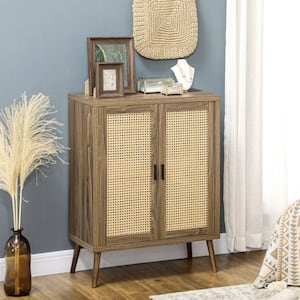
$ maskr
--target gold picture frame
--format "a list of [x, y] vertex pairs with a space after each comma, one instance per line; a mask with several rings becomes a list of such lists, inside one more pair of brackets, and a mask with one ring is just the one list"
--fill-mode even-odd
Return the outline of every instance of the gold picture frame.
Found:
[[123, 73], [124, 87], [124, 94], [136, 93], [135, 67], [134, 48], [133, 37], [87, 37], [88, 51], [89, 89], [91, 97], [96, 84], [96, 73], [97, 63], [123, 63], [124, 75]]
[[119, 62], [117, 63], [96, 63], [96, 98], [107, 97], [118, 97], [124, 95], [124, 64]]

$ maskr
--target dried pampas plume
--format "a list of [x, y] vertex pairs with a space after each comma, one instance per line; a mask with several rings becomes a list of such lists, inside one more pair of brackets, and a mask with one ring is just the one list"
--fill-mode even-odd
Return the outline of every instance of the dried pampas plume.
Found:
[[12, 203], [14, 231], [21, 229], [21, 218], [22, 208], [23, 190], [26, 179], [34, 170], [40, 170], [41, 167], [56, 163], [57, 159], [65, 163], [60, 156], [66, 148], [60, 143], [61, 138], [59, 128], [64, 125], [51, 116], [56, 112], [51, 105], [49, 97], [42, 94], [33, 95], [28, 102], [26, 93], [22, 94], [20, 103], [15, 103], [1, 110], [0, 116], [0, 189], [8, 192], [11, 197]]

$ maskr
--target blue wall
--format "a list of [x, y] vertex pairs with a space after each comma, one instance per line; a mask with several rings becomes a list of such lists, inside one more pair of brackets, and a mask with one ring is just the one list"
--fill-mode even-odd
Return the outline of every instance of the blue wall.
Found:
[[[51, 101], [58, 111], [56, 118], [65, 124], [63, 128], [63, 144], [68, 145], [67, 136], [68, 111], [67, 96], [69, 92], [83, 92], [84, 82], [87, 78], [87, 56], [86, 37], [91, 36], [132, 36], [132, 0], [113, 0], [109, 1], [93, 0], [86, 1], [82, 0], [29, 0], [25, 1], [13, 0], [1, 0], [0, 9], [0, 108], [10, 105], [14, 99], [19, 99], [22, 92], [26, 91], [28, 96], [40, 92], [50, 96]], [[23, 219], [24, 234], [30, 241], [33, 253], [40, 253], [68, 249], [72, 246], [68, 240], [68, 167], [59, 163], [45, 170], [47, 178], [38, 173], [38, 185], [36, 185], [36, 174], [31, 175], [26, 184], [24, 197], [28, 202], [23, 205]], [[218, 93], [224, 99], [225, 8], [227, 1], [213, 0], [196, 0], [198, 9], [199, 27], [199, 38], [197, 50], [186, 60], [197, 69], [193, 87]], [[154, 61], [143, 58], [136, 53], [136, 77], [150, 77], [173, 76], [169, 69], [177, 62], [172, 60]], [[4, 244], [10, 234], [12, 223], [10, 197], [4, 192], [0, 190], [0, 257], [3, 257]], [[68, 159], [67, 153], [63, 158]], [[222, 116], [224, 110], [222, 104]]]

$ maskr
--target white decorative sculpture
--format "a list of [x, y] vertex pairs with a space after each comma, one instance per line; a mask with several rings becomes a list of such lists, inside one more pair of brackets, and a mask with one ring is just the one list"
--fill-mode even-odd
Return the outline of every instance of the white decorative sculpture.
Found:
[[183, 88], [184, 91], [188, 91], [189, 89], [192, 85], [194, 79], [194, 75], [195, 69], [191, 66], [189, 65], [185, 59], [178, 59], [177, 63], [175, 66], [171, 67], [171, 69], [175, 75], [176, 78], [178, 82], [182, 84]]

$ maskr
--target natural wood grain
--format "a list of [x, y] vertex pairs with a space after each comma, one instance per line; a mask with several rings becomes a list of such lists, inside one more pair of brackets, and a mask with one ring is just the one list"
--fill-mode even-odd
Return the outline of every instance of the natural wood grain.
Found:
[[186, 243], [187, 249], [187, 257], [188, 259], [192, 259], [192, 244], [193, 243], [190, 242]]
[[71, 267], [71, 268], [70, 272], [73, 273], [75, 273], [76, 267], [78, 260], [79, 255], [81, 248], [78, 244], [75, 244], [75, 246], [73, 256]]
[[[264, 250], [251, 252], [221, 255], [216, 255], [216, 261], [218, 265], [218, 272], [214, 273], [211, 270], [209, 257], [196, 257], [191, 260], [185, 259], [134, 265], [101, 269], [101, 279], [98, 281], [99, 287], [94, 290], [91, 286], [91, 275], [92, 271], [84, 271], [73, 274], [66, 273], [55, 275], [32, 278], [32, 288], [30, 296], [20, 297], [17, 299], [26, 300], [88, 300], [92, 299], [119, 300], [146, 300], [150, 295], [216, 287], [249, 283], [253, 282], [257, 276], [261, 266], [265, 254]], [[3, 288], [3, 283], [0, 283], [0, 299], [5, 300], [12, 297], [6, 297]]]
[[214, 248], [213, 245], [212, 240], [207, 240], [206, 242], [207, 244], [210, 260], [213, 271], [213, 272], [217, 272], [217, 268], [215, 256], [214, 252]]
[[92, 286], [94, 289], [97, 285], [97, 282], [99, 277], [99, 273], [100, 263], [101, 253], [94, 253], [94, 260], [92, 276]]

